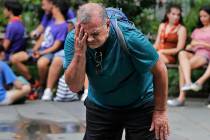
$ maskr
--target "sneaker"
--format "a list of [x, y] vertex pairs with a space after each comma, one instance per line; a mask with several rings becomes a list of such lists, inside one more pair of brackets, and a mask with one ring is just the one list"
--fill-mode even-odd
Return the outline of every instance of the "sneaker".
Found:
[[168, 100], [167, 102], [168, 106], [173, 107], [177, 107], [184, 106], [185, 102], [184, 101], [182, 102], [177, 99], [172, 99], [174, 100]]
[[53, 96], [53, 94], [51, 90], [51, 89], [48, 88], [44, 90], [44, 93], [41, 99], [45, 101], [51, 101]]
[[38, 96], [36, 92], [31, 91], [27, 96], [27, 99], [30, 100], [34, 100], [38, 99]]
[[189, 83], [191, 84], [186, 84], [181, 87], [182, 92], [183, 91], [187, 91], [191, 90], [191, 85], [193, 84]]
[[196, 84], [198, 83], [195, 83], [191, 84], [191, 90], [195, 91], [196, 92], [200, 91], [202, 89], [202, 85]]
[[86, 97], [87, 99], [88, 93], [88, 89], [85, 89], [84, 92], [81, 97], [81, 101], [85, 101]]

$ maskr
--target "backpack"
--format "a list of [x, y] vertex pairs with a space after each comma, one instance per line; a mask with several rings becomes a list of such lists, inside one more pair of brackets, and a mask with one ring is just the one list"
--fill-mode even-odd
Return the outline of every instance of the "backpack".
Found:
[[125, 14], [123, 13], [121, 9], [117, 8], [109, 7], [110, 8], [106, 8], [106, 11], [109, 18], [111, 22], [111, 24], [113, 27], [118, 39], [118, 41], [120, 45], [126, 53], [126, 54], [130, 55], [129, 51], [127, 47], [127, 45], [124, 38], [123, 34], [118, 25], [118, 22], [122, 22], [128, 24], [130, 25], [128, 26], [135, 27], [134, 23], [130, 21], [129, 20]]

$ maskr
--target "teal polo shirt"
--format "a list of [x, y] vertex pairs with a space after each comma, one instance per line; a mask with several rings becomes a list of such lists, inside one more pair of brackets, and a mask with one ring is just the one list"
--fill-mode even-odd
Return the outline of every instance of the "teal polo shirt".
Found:
[[[103, 47], [105, 51], [102, 58], [102, 71], [98, 74], [96, 73], [95, 54], [96, 50], [88, 48], [86, 54], [86, 72], [89, 80], [88, 99], [93, 102], [100, 106], [107, 108], [119, 108], [123, 107], [130, 108], [137, 107], [146, 102], [153, 101], [153, 77], [151, 71], [152, 68], [156, 63], [159, 57], [153, 46], [145, 36], [139, 30], [124, 23], [118, 23], [118, 24], [124, 36], [130, 55], [128, 55], [124, 49], [120, 46], [115, 32], [112, 26], [111, 26], [108, 38], [102, 47]], [[68, 34], [65, 43], [64, 51], [65, 51], [64, 69], [67, 69], [68, 65], [70, 64], [74, 54], [74, 36], [75, 32], [73, 31]]]

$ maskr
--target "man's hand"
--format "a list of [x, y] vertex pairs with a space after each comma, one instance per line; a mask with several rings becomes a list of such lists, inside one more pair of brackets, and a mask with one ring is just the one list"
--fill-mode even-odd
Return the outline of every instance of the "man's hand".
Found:
[[151, 126], [150, 131], [154, 131], [153, 130], [155, 131], [155, 135], [157, 140], [167, 140], [169, 135], [169, 129], [168, 118], [167, 111], [159, 111], [155, 110], [153, 114], [152, 122]]
[[84, 29], [81, 24], [77, 24], [75, 28], [75, 54], [78, 55], [85, 55], [87, 48], [87, 33], [84, 32]]

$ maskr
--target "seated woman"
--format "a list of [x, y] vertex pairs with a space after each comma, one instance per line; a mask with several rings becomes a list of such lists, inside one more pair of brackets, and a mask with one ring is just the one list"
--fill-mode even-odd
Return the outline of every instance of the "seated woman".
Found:
[[[10, 68], [6, 63], [2, 61], [5, 57], [5, 55], [3, 46], [0, 46], [0, 105], [9, 105], [19, 101], [20, 100], [24, 97], [29, 93], [31, 89], [29, 84], [28, 84], [26, 80], [25, 80], [21, 77], [17, 78], [13, 72]], [[9, 87], [11, 88], [8, 90], [5, 89]]]
[[[210, 63], [209, 65], [210, 59], [210, 8], [209, 6], [205, 6], [200, 9], [199, 14], [199, 21], [198, 26], [192, 33], [191, 38], [192, 38], [191, 42], [186, 48], [186, 50], [180, 52], [179, 55], [179, 60], [180, 66], [179, 71], [180, 77], [180, 93], [178, 98], [174, 100], [170, 100], [168, 101], [168, 105], [173, 106], [180, 106], [184, 105], [185, 97], [185, 92], [189, 90], [197, 91], [201, 90], [203, 84], [210, 76]], [[192, 84], [191, 75], [191, 70], [202, 66], [208, 64], [208, 67], [204, 74], [196, 81]]]
[[167, 64], [170, 63], [176, 63], [176, 56], [180, 50], [181, 50], [184, 48], [186, 40], [186, 29], [183, 25], [183, 23], [181, 13], [182, 11], [180, 6], [178, 5], [170, 5], [161, 24], [160, 25], [158, 31], [158, 33], [154, 46], [157, 50], [161, 59]]

